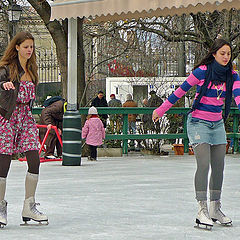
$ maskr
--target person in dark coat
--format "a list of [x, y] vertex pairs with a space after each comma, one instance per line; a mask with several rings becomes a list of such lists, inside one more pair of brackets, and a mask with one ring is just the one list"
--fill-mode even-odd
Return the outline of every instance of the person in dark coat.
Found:
[[[147, 134], [149, 129], [150, 130], [152, 129], [154, 124], [153, 125], [152, 116], [151, 114], [143, 114], [142, 118], [143, 126], [143, 130], [144, 134]], [[143, 107], [149, 107], [148, 103], [148, 99], [144, 99], [142, 103], [143, 103]]]
[[[112, 114], [109, 116], [110, 124], [110, 128], [112, 133], [115, 132], [120, 133], [120, 131], [122, 123], [122, 115], [120, 114]], [[122, 107], [122, 104], [120, 100], [116, 98], [115, 94], [111, 94], [110, 96], [111, 100], [108, 102], [108, 106], [111, 107]]]
[[151, 97], [149, 98], [148, 102], [148, 106], [151, 107], [159, 107], [163, 102], [163, 101], [158, 95], [157, 97], [156, 91], [152, 90], [153, 91], [149, 91], [151, 92], [149, 93]]
[[[108, 105], [106, 99], [105, 99], [103, 91], [99, 91], [97, 97], [93, 99], [92, 104], [91, 102], [91, 106], [93, 106], [97, 108], [98, 107], [108, 107]], [[108, 115], [106, 114], [103, 114], [99, 115], [99, 116], [103, 123], [105, 129], [106, 127], [106, 126]]]
[[[57, 126], [60, 137], [62, 134], [62, 128], [64, 109], [64, 99], [54, 102], [42, 110], [39, 124], [43, 125], [47, 125], [47, 129], [46, 128], [40, 128], [40, 139], [43, 140], [47, 130], [53, 126]], [[57, 151], [57, 155], [59, 158], [62, 154], [62, 148], [56, 134], [54, 130], [52, 129], [49, 134], [46, 141], [46, 147], [45, 158], [48, 159], [52, 159], [57, 158], [54, 156], [55, 146]]]
[[[162, 106], [160, 105], [164, 102], [163, 101], [156, 93], [156, 91], [152, 90], [153, 91], [149, 91], [151, 92], [149, 93], [151, 97], [149, 98], [148, 102], [148, 106], [151, 107], [157, 107]], [[151, 120], [151, 130], [155, 130], [158, 133], [160, 133], [161, 129], [160, 128], [160, 124], [159, 122], [153, 123]]]

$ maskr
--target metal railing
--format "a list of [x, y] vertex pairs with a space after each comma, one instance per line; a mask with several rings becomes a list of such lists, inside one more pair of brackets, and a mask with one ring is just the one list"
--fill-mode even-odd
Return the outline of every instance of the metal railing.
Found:
[[[106, 134], [106, 140], [122, 140], [123, 142], [122, 146], [123, 150], [123, 154], [128, 154], [128, 140], [149, 139], [178, 139], [182, 138], [184, 145], [184, 152], [188, 152], [189, 147], [188, 144], [189, 144], [187, 134], [187, 129], [186, 125], [187, 121], [187, 113], [189, 112], [189, 108], [180, 108], [182, 107], [174, 108], [169, 109], [166, 114], [179, 114], [183, 115], [183, 133], [179, 133], [169, 134], [170, 133], [162, 134], [128, 134], [128, 114], [151, 114], [155, 108], [127, 108], [105, 107], [98, 107], [98, 114], [122, 114], [123, 118], [122, 134]], [[239, 152], [239, 141], [240, 135], [238, 132], [240, 111], [236, 108], [231, 108], [230, 114], [233, 118], [233, 122], [232, 131], [227, 133], [227, 137], [233, 139], [233, 146], [235, 152]], [[88, 115], [88, 107], [79, 109], [80, 114]], [[42, 108], [33, 108], [33, 114], [41, 114]]]

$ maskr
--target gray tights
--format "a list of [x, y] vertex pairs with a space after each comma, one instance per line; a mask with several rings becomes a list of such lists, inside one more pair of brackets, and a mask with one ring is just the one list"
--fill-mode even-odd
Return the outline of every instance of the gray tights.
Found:
[[196, 199], [199, 201], [203, 201], [207, 200], [207, 192], [208, 178], [209, 166], [211, 163], [211, 174], [209, 186], [210, 194], [210, 201], [215, 201], [221, 199], [221, 192], [223, 180], [224, 162], [225, 155], [226, 149], [226, 144], [215, 145], [211, 145], [206, 143], [202, 143], [197, 145], [194, 149], [194, 153], [196, 158], [197, 164], [197, 169], [195, 175], [195, 183]]

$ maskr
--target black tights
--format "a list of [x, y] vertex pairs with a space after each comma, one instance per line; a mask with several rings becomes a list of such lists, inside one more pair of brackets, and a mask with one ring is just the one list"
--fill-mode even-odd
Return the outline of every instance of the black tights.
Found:
[[[28, 151], [25, 153], [26, 155], [28, 167], [28, 172], [31, 173], [35, 174], [39, 174], [39, 170], [40, 162], [39, 155], [37, 150], [30, 150], [32, 151]], [[1, 154], [0, 155], [0, 177], [5, 178], [7, 177], [9, 170], [12, 156], [11, 155]]]

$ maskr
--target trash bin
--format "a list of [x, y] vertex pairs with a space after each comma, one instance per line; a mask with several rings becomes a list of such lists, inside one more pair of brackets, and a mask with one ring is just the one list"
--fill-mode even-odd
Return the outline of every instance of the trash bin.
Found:
[[67, 166], [80, 166], [81, 164], [81, 134], [82, 130], [81, 123], [81, 116], [78, 111], [66, 111], [63, 117], [63, 150], [62, 154], [63, 158], [62, 165]]

